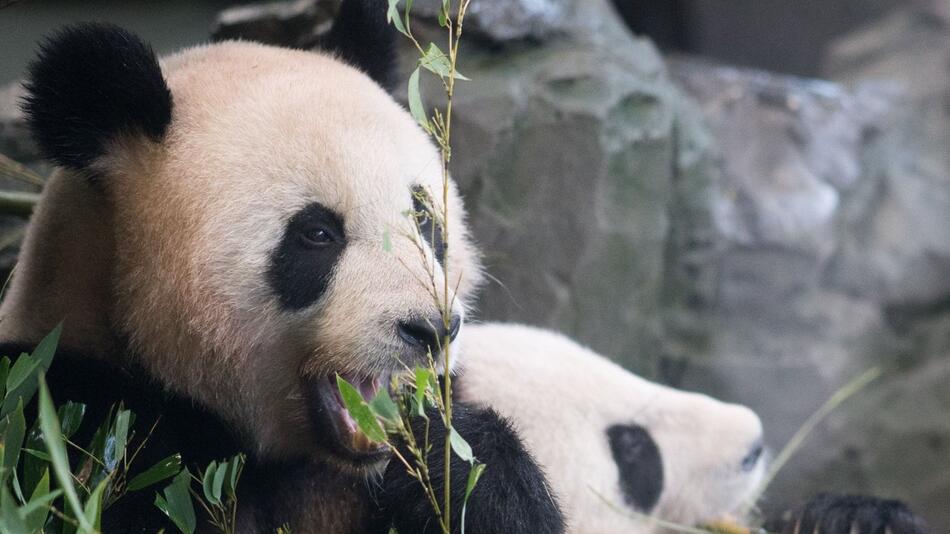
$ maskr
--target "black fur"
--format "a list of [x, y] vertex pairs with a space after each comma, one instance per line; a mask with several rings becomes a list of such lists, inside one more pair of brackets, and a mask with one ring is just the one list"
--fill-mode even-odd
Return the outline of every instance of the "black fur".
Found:
[[[325, 291], [335, 266], [346, 245], [343, 220], [339, 215], [317, 203], [312, 203], [295, 214], [288, 222], [282, 240], [272, 254], [268, 277], [270, 283], [281, 305], [290, 310], [299, 310], [316, 302]], [[314, 243], [308, 236], [321, 231], [332, 240], [323, 244]]]
[[397, 32], [393, 26], [387, 22], [388, 0], [343, 0], [333, 26], [327, 35], [317, 43], [319, 47], [337, 53], [342, 60], [355, 67], [359, 68], [385, 89], [392, 90], [397, 79], [396, 70], [396, 40]]
[[[466, 532], [482, 534], [559, 534], [565, 531], [564, 519], [543, 474], [507, 421], [491, 409], [478, 409], [455, 403], [453, 410], [454, 429], [469, 442], [477, 459], [488, 466], [470, 497], [466, 513]], [[417, 480], [409, 476], [404, 466], [396, 461], [391, 461], [384, 478], [381, 500], [382, 511], [399, 533], [432, 534], [441, 532], [434, 513]], [[432, 445], [428, 458], [429, 471], [436, 494], [440, 500], [444, 490], [444, 443], [447, 435], [438, 412], [429, 410], [429, 441]], [[461, 512], [470, 466], [453, 453], [451, 470], [452, 532], [461, 532]], [[425, 434], [425, 420], [417, 417], [413, 422], [413, 433], [421, 443]], [[387, 534], [389, 525], [388, 521], [379, 523], [376, 533]], [[407, 459], [412, 457], [403, 445], [400, 450]]]
[[61, 166], [78, 170], [85, 169], [96, 159], [104, 155], [109, 142], [123, 132], [143, 134], [155, 142], [162, 139], [171, 120], [172, 98], [152, 49], [131, 33], [111, 24], [85, 23], [64, 28], [42, 43], [39, 56], [30, 66], [23, 108], [34, 137], [45, 157]]
[[438, 262], [444, 266], [446, 247], [443, 237], [443, 230], [442, 225], [437, 222], [431, 208], [431, 201], [423, 201], [420, 197], [424, 196], [428, 200], [428, 193], [420, 186], [414, 186], [412, 189], [413, 209], [416, 213], [416, 221], [422, 239], [431, 247]]
[[817, 532], [821, 534], [926, 534], [930, 532], [925, 520], [914, 514], [903, 502], [872, 497], [830, 494], [825, 493], [815, 497], [802, 507], [789, 513], [783, 518], [766, 525], [767, 531], [785, 534]]
[[648, 431], [636, 424], [616, 425], [607, 429], [607, 436], [612, 454], [619, 471], [619, 481], [626, 503], [643, 512], [650, 512], [658, 501], [663, 488], [664, 475], [660, 451]]

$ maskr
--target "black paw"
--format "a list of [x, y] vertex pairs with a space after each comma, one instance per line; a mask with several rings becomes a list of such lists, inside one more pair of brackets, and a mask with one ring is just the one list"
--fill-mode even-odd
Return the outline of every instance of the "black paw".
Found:
[[928, 534], [930, 531], [923, 519], [916, 515], [903, 502], [872, 497], [830, 494], [819, 494], [801, 507], [786, 513], [783, 518], [766, 525], [766, 531], [787, 534]]
[[[465, 532], [480, 534], [563, 534], [565, 530], [563, 517], [543, 474], [507, 421], [491, 410], [475, 409], [456, 403], [453, 408], [453, 428], [467, 440], [479, 462], [487, 465], [468, 501], [465, 517]], [[438, 521], [420, 483], [408, 474], [404, 464], [394, 459], [389, 465], [384, 476], [381, 507], [384, 516], [400, 534], [433, 534], [441, 532]], [[441, 507], [443, 491], [445, 429], [437, 412], [429, 411], [429, 441], [432, 446], [428, 458], [429, 471], [438, 501]], [[461, 532], [461, 513], [470, 465], [453, 453], [451, 471], [452, 533]], [[413, 422], [413, 431], [418, 442], [425, 438], [425, 420], [417, 417]], [[400, 446], [402, 455], [412, 461], [409, 451]]]

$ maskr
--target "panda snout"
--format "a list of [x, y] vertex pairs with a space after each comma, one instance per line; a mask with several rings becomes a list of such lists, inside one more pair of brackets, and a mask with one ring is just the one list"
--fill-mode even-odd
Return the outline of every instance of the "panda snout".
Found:
[[399, 338], [414, 350], [438, 352], [443, 340], [448, 337], [450, 341], [454, 341], [460, 331], [461, 323], [461, 317], [457, 314], [452, 315], [447, 326], [443, 320], [442, 316], [437, 314], [429, 317], [417, 317], [399, 321], [396, 327], [396, 332]]

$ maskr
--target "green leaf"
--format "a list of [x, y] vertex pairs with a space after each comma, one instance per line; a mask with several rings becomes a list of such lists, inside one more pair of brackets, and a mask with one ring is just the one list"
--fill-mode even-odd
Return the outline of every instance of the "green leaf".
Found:
[[388, 230], [385, 230], [383, 233], [382, 245], [385, 252], [392, 252], [392, 243], [391, 236]]
[[42, 433], [40, 429], [40, 422], [38, 417], [35, 417], [31, 428], [28, 433], [22, 452], [27, 454], [21, 459], [24, 488], [29, 491], [36, 486], [42, 475], [49, 467], [49, 463], [51, 459], [45, 451], [39, 450], [44, 448]]
[[214, 477], [217, 471], [217, 461], [212, 461], [207, 467], [202, 478], [202, 490], [205, 498], [210, 504], [219, 505], [221, 500], [215, 498], [213, 492], [213, 485]]
[[8, 374], [6, 384], [6, 395], [0, 413], [1, 418], [14, 409], [22, 398], [27, 404], [35, 391], [37, 371], [42, 368], [42, 362], [27, 354], [22, 354], [13, 365]]
[[117, 413], [114, 429], [115, 444], [114, 457], [117, 462], [121, 460], [124, 456], [127, 443], [129, 430], [132, 418], [132, 413], [128, 410], [121, 410]]
[[77, 431], [81, 424], [86, 410], [85, 404], [68, 401], [58, 408], [58, 416], [60, 417], [62, 434], [68, 439]]
[[40, 459], [46, 462], [51, 462], [51, 456], [47, 453], [43, 451], [33, 449], [23, 448], [22, 452], [30, 455]]
[[225, 482], [225, 491], [228, 497], [235, 498], [237, 486], [245, 462], [245, 458], [243, 454], [238, 454], [231, 459], [228, 463], [228, 476]]
[[176, 475], [181, 471], [182, 461], [180, 454], [173, 454], [160, 461], [131, 479], [127, 486], [127, 491], [138, 491], [166, 479]]
[[15, 470], [18, 464], [26, 430], [26, 425], [23, 413], [23, 404], [21, 399], [17, 405], [16, 409], [7, 416], [7, 422], [5, 431], [3, 437], [3, 455], [2, 466], [3, 480]]
[[465, 534], [465, 519], [468, 501], [470, 496], [478, 481], [482, 475], [487, 465], [475, 463], [470, 469], [465, 492], [461, 514], [461, 534]]
[[56, 478], [75, 517], [79, 522], [82, 530], [89, 531], [93, 530], [91, 525], [84, 515], [78, 495], [72, 481], [68, 460], [61, 431], [61, 427], [44, 377], [39, 375], [39, 418], [44, 441], [51, 458], [51, 462]]
[[[445, 78], [450, 76], [452, 67], [450, 58], [434, 43], [430, 43], [424, 55], [419, 61], [420, 66], [436, 74], [441, 78]], [[469, 79], [456, 70], [454, 74], [455, 79], [468, 81]]]
[[397, 7], [399, 0], [389, 0], [387, 14], [387, 22], [393, 24], [396, 29], [405, 36], [409, 36], [404, 25]]
[[48, 504], [63, 492], [60, 490], [51, 493], [49, 489], [49, 470], [47, 469], [43, 474], [32, 493], [29, 503], [22, 509], [28, 529], [32, 532], [38, 532], [45, 524], [49, 514]]
[[156, 494], [155, 505], [162, 510], [183, 534], [193, 534], [196, 527], [196, 517], [189, 490], [191, 479], [189, 471], [185, 467], [164, 490], [164, 495]]
[[60, 323], [48, 334], [40, 342], [32, 354], [33, 358], [39, 360], [42, 364], [45, 372], [50, 368], [56, 349], [57, 349], [63, 325]]
[[217, 465], [212, 486], [212, 494], [216, 501], [220, 503], [222, 500], [224, 481], [227, 476], [228, 466], [227, 461]]
[[85, 505], [84, 514], [86, 520], [94, 526], [96, 532], [101, 531], [101, 519], [103, 494], [108, 484], [109, 480], [104, 478], [96, 487], [90, 495]]
[[29, 534], [25, 521], [15, 499], [9, 489], [4, 485], [0, 490], [0, 526], [0, 530], [5, 534]]
[[420, 69], [416, 68], [409, 77], [408, 84], [408, 101], [410, 112], [420, 126], [427, 132], [431, 132], [431, 128], [421, 97], [419, 77]]
[[471, 447], [465, 439], [452, 427], [450, 430], [450, 441], [453, 451], [462, 459], [469, 462], [473, 462], [475, 460]]
[[427, 368], [417, 367], [415, 370], [415, 384], [416, 388], [414, 393], [415, 407], [418, 411], [417, 415], [421, 417], [427, 417], [425, 413], [425, 406], [426, 392], [429, 386], [431, 372]]
[[63, 324], [59, 324], [38, 344], [32, 355], [22, 354], [12, 366], [6, 380], [6, 393], [0, 413], [1, 418], [10, 412], [22, 397], [24, 404], [28, 404], [36, 390], [38, 370], [44, 372], [49, 369], [58, 343]]
[[7, 357], [3, 357], [0, 361], [0, 398], [4, 397], [6, 392], [6, 384], [7, 378], [9, 374], [11, 364], [11, 360]]
[[338, 389], [340, 393], [345, 406], [350, 415], [355, 421], [360, 429], [371, 441], [378, 442], [385, 442], [386, 435], [375, 416], [357, 389], [340, 376], [336, 376]]
[[369, 405], [375, 415], [392, 424], [397, 424], [400, 419], [399, 408], [389, 395], [388, 389], [388, 385], [383, 385]]

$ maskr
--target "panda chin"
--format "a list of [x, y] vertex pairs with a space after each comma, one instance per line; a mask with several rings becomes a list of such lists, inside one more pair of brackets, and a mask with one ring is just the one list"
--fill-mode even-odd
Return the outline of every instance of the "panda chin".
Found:
[[[304, 386], [308, 403], [308, 409], [317, 443], [320, 447], [331, 454], [334, 459], [345, 466], [361, 469], [371, 468], [389, 458], [389, 449], [386, 445], [372, 442], [358, 427], [356, 422], [346, 409], [336, 383], [336, 375], [329, 377], [306, 379]], [[341, 375], [344, 379], [355, 387], [367, 402], [373, 399], [381, 387], [390, 382], [390, 373], [384, 373], [374, 376]]]

